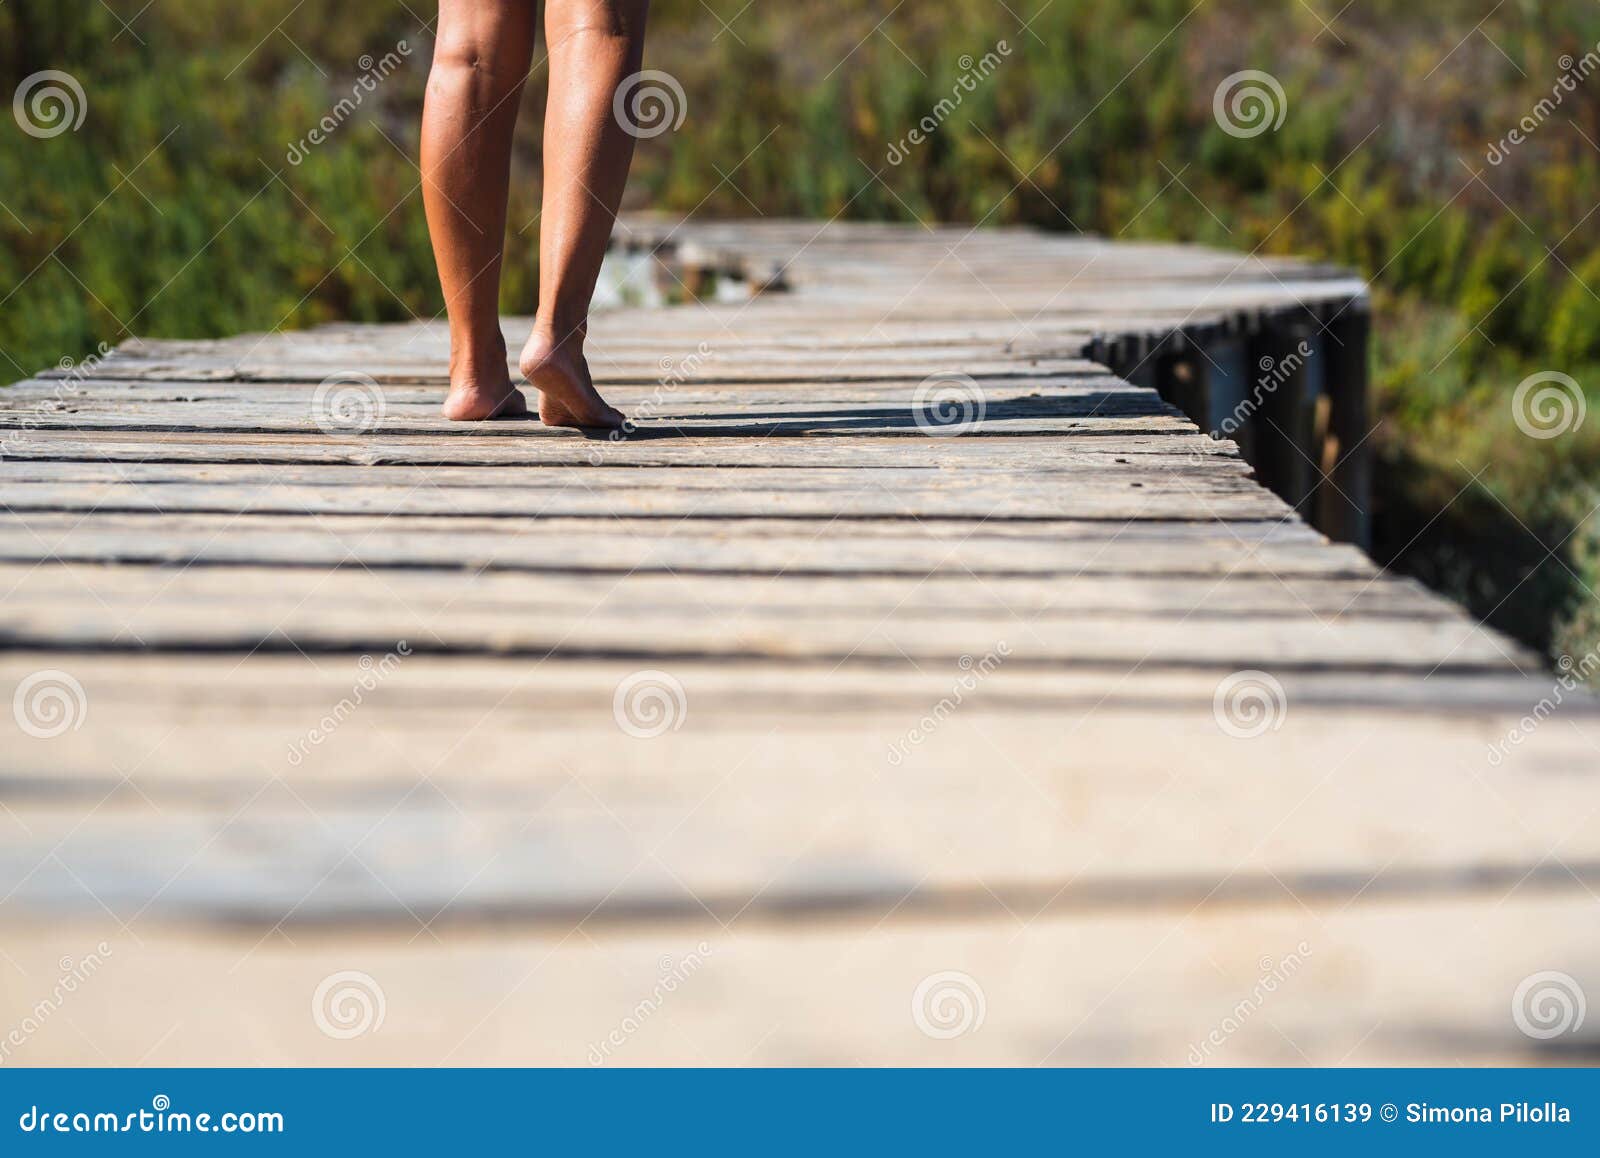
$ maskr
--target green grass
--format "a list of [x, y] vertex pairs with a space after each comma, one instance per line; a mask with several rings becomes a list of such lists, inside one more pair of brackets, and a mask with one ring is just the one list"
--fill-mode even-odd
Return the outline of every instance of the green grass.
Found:
[[[1484, 153], [1553, 89], [1564, 53], [1580, 58], [1600, 41], [1600, 5], [1584, 0], [1489, 5], [1365, 0], [1322, 27], [1342, 5], [1326, 0], [1029, 0], [1013, 5], [1028, 27], [991, 0], [924, 0], [892, 14], [810, 0], [778, 5], [707, 0], [732, 29], [726, 31], [697, 0], [656, 0], [647, 64], [677, 76], [689, 97], [685, 127], [641, 146], [630, 196], [635, 203], [709, 213], [1013, 223], [1329, 258], [1363, 271], [1377, 289], [1378, 552], [1541, 648], [1583, 654], [1600, 642], [1600, 542], [1585, 515], [1600, 496], [1600, 214], [1600, 73], [1586, 80], [1498, 167]], [[0, 76], [7, 92], [40, 68], [65, 69], [83, 84], [89, 111], [81, 129], [42, 141], [0, 126], [0, 378], [15, 377], [134, 333], [193, 337], [320, 322], [434, 316], [440, 308], [412, 162], [431, 36], [405, 4], [367, 1], [330, 6], [266, 4], [163, 0], [123, 30], [107, 8], [14, 0], [0, 7]], [[541, 101], [537, 82], [526, 97], [518, 148], [504, 308], [533, 308]], [[1530, 373], [1567, 372], [1589, 392], [1590, 421], [1559, 440], [1531, 440], [1511, 422], [1511, 391]], [[1270, 71], [1287, 96], [1282, 128], [1247, 140], [1222, 132], [1211, 109], [1219, 80], [1246, 67]], [[362, 55], [382, 56], [404, 39], [413, 49], [405, 64], [299, 166], [284, 155], [357, 81]], [[900, 165], [887, 163], [888, 148], [956, 89], [967, 57], [980, 58], [1005, 40], [1004, 58]], [[110, 0], [126, 19], [139, 5]]]

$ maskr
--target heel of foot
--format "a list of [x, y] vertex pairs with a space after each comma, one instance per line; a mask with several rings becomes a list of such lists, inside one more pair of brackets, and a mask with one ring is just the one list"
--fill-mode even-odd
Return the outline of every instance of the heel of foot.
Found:
[[521, 392], [508, 384], [499, 390], [485, 390], [474, 387], [452, 387], [441, 407], [441, 414], [449, 421], [482, 421], [490, 418], [519, 416], [527, 413], [526, 397]]

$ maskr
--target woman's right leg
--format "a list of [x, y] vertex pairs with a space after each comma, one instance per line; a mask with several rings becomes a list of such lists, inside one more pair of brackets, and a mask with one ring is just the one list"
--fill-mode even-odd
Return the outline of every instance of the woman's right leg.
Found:
[[530, 67], [537, 23], [537, 0], [440, 0], [436, 46], [424, 104], [420, 152], [425, 210], [448, 315], [451, 341], [450, 390], [442, 411], [448, 419], [467, 420], [527, 412], [525, 398], [511, 383], [497, 308], [506, 224], [512, 140], [522, 90]]

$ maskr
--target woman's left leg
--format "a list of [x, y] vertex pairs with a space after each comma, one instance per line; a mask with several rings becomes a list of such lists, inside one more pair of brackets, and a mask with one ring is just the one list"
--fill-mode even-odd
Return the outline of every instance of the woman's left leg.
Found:
[[614, 112], [613, 103], [621, 82], [640, 69], [648, 0], [547, 0], [545, 24], [549, 56], [549, 88], [543, 147], [544, 183], [540, 230], [539, 304], [535, 327], [520, 357], [520, 369], [540, 394], [539, 416], [548, 425], [619, 427], [624, 418], [595, 391], [584, 355], [590, 302], [625, 185], [635, 139]]

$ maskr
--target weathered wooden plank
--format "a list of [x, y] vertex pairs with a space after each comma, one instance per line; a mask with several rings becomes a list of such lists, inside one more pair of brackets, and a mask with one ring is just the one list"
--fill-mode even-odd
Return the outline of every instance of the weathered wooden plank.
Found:
[[[1102, 612], [1081, 618], [1032, 622], [994, 607], [988, 617], [903, 606], [891, 617], [878, 610], [685, 608], [666, 615], [659, 605], [642, 608], [603, 590], [592, 597], [522, 618], [509, 618], [502, 610], [435, 607], [430, 618], [412, 608], [378, 609], [359, 605], [340, 611], [337, 624], [319, 599], [304, 608], [275, 600], [244, 616], [224, 604], [185, 606], [179, 603], [81, 608], [70, 616], [14, 606], [0, 625], [0, 644], [13, 647], [217, 649], [298, 648], [309, 650], [381, 649], [405, 638], [413, 649], [536, 656], [563, 655], [709, 656], [732, 660], [760, 657], [864, 662], [907, 659], [917, 662], [982, 655], [1006, 639], [1016, 665], [1086, 665], [1130, 670], [1140, 663], [1292, 668], [1330, 666], [1427, 672], [1440, 664], [1461, 668], [1536, 666], [1536, 661], [1465, 619], [1347, 621], [1335, 625], [1309, 617], [1238, 615], [1185, 620], [1176, 642], [1174, 619]], [[373, 583], [372, 600], [388, 598], [381, 583]]]
[[670, 617], [736, 614], [747, 610], [781, 614], [834, 610], [886, 615], [903, 607], [929, 614], [1050, 620], [1123, 613], [1175, 620], [1244, 615], [1325, 621], [1330, 627], [1343, 619], [1462, 620], [1465, 613], [1429, 593], [1413, 580], [1235, 574], [1222, 584], [1153, 576], [976, 577], [967, 574], [889, 577], [784, 575], [781, 584], [702, 574], [637, 573], [622, 577], [597, 592], [593, 578], [555, 574], [460, 573], [436, 570], [389, 571], [377, 577], [352, 568], [333, 571], [248, 567], [176, 569], [156, 566], [0, 564], [0, 602], [16, 613], [83, 613], [97, 606], [117, 611], [168, 602], [200, 609], [213, 604], [230, 605], [242, 628], [254, 609], [269, 618], [280, 603], [294, 607], [311, 598], [332, 627], [354, 606], [426, 618], [453, 610], [532, 615], [604, 596], [609, 604]]
[[[1435, 1063], [1442, 1054], [1473, 1064], [1571, 1063], [1590, 1056], [1600, 1042], [1592, 1017], [1562, 1041], [1534, 1041], [1509, 1016], [1511, 996], [1525, 976], [1556, 967], [1578, 972], [1592, 956], [1591, 900], [1576, 889], [1548, 891], [1533, 883], [1467, 896], [1299, 906], [1283, 890], [1272, 903], [1242, 909], [1219, 905], [982, 921], [827, 925], [800, 922], [736, 928], [589, 925], [574, 934], [506, 929], [424, 931], [421, 921], [388, 937], [262, 936], [254, 930], [212, 933], [138, 925], [136, 943], [107, 918], [22, 927], [6, 949], [18, 967], [0, 974], [0, 1015], [13, 1025], [51, 988], [63, 957], [78, 961], [103, 937], [111, 951], [103, 969], [74, 995], [70, 1018], [51, 1018], [15, 1053], [16, 1064], [452, 1064], [651, 1065], [655, 1064], [1016, 1065], [1382, 1065]], [[310, 1015], [312, 996], [325, 977], [354, 968], [368, 975], [386, 999], [382, 1027], [345, 1040], [329, 1038]], [[925, 979], [955, 971], [946, 998], [962, 993], [984, 1012], [956, 1036], [930, 1037], [917, 1024], [912, 1000]]]
[[7, 461], [76, 460], [97, 462], [346, 463], [357, 465], [553, 465], [676, 466], [684, 469], [761, 466], [889, 468], [958, 467], [974, 464], [1041, 471], [1147, 453], [1239, 461], [1232, 447], [1200, 434], [1100, 434], [1095, 420], [1084, 419], [1081, 426], [1056, 437], [1016, 436], [1002, 440], [967, 436], [879, 438], [848, 434], [799, 444], [793, 439], [758, 439], [743, 435], [688, 436], [663, 431], [661, 437], [618, 440], [572, 434], [551, 438], [501, 434], [494, 423], [457, 438], [452, 430], [418, 438], [337, 437], [288, 433], [247, 437], [154, 432], [26, 430], [6, 444]]
[[225, 513], [472, 517], [543, 515], [547, 516], [772, 517], [840, 518], [887, 517], [996, 519], [1050, 516], [1117, 520], [1194, 518], [1197, 498], [1203, 498], [1215, 518], [1281, 520], [1282, 506], [1244, 479], [1220, 486], [1208, 481], [1154, 479], [1136, 488], [1103, 480], [1060, 486], [1054, 494], [1042, 493], [1037, 483], [967, 488], [947, 479], [863, 486], [858, 478], [852, 488], [732, 487], [706, 488], [594, 486], [571, 478], [554, 487], [479, 486], [444, 489], [426, 481], [403, 487], [244, 485], [226, 487], [128, 482], [65, 486], [20, 484], [7, 489], [5, 504], [11, 511], [77, 511], [104, 514], [157, 513]]
[[[928, 438], [927, 424], [912, 408], [897, 406], [874, 413], [781, 416], [756, 412], [711, 414], [703, 417], [671, 409], [640, 417], [623, 441], [675, 438], [737, 437], [754, 438]], [[233, 411], [185, 413], [181, 406], [144, 412], [137, 406], [125, 410], [101, 413], [47, 411], [15, 426], [25, 430], [193, 432], [263, 435], [286, 433], [313, 435], [325, 433], [313, 414], [285, 407], [266, 412]], [[1091, 418], [1097, 435], [1192, 434], [1192, 423], [1160, 411], [1118, 413], [1116, 406], [1101, 414], [1091, 405], [1064, 408], [1066, 413], [1050, 413], [1024, 404], [996, 405], [964, 436], [974, 438], [1072, 434], [1083, 430]], [[444, 418], [420, 406], [412, 413], [385, 413], [371, 420], [371, 436], [389, 438], [412, 436], [489, 437], [571, 441], [571, 432], [545, 426], [534, 417], [502, 418], [458, 432]]]
[[[1519, 650], [1473, 630], [1463, 617], [1412, 589], [1368, 581], [1235, 576], [1225, 583], [1125, 576], [1037, 581], [963, 575], [841, 581], [786, 574], [779, 583], [665, 572], [626, 575], [596, 588], [594, 580], [557, 574], [316, 571], [62, 567], [0, 569], [6, 608], [0, 639], [10, 646], [218, 648], [330, 650], [388, 649], [404, 638], [415, 648], [528, 654], [616, 652], [760, 656], [847, 655], [855, 661], [982, 654], [1006, 637], [1023, 661], [1161, 667], [1209, 654], [1215, 661], [1281, 666], [1349, 663], [1390, 664], [1397, 648], [1425, 671], [1435, 663], [1509, 662], [1534, 666]], [[1168, 654], [1164, 632], [1195, 629], [1180, 652]]]
[[1369, 560], [1353, 548], [1336, 548], [1296, 524], [1271, 522], [1009, 522], [996, 520], [608, 519], [525, 518], [436, 520], [409, 516], [320, 518], [283, 515], [159, 515], [161, 535], [151, 535], [151, 518], [117, 515], [93, 518], [47, 513], [0, 514], [0, 560], [19, 561], [257, 564], [300, 566], [434, 567], [600, 573], [653, 570], [763, 574], [930, 573], [1226, 576], [1234, 574], [1364, 577], [1376, 573]]
[[[203, 653], [78, 652], [69, 664], [79, 681], [105, 701], [131, 704], [134, 718], [169, 732], [172, 722], [212, 717], [225, 727], [229, 705], [249, 704], [252, 713], [279, 706], [315, 715], [349, 693], [361, 666], [358, 655], [303, 655], [292, 651]], [[951, 664], [879, 663], [843, 664], [790, 659], [734, 664], [685, 656], [668, 665], [703, 714], [741, 731], [753, 707], [820, 717], [869, 705], [891, 704], [917, 717], [951, 692], [957, 674]], [[1325, 667], [1272, 670], [1289, 703], [1348, 710], [1351, 719], [1386, 716], [1448, 719], [1459, 732], [1462, 719], [1474, 722], [1466, 738], [1482, 741], [1487, 762], [1488, 746], [1556, 689], [1553, 677], [1503, 669], [1461, 672], [1445, 668], [1423, 679], [1412, 672]], [[417, 654], [384, 680], [384, 699], [409, 714], [437, 713], [439, 723], [465, 708], [558, 713], [563, 719], [610, 713], [616, 685], [642, 668], [636, 659], [609, 657], [538, 663], [494, 657]], [[1133, 670], [994, 665], [982, 682], [982, 703], [1022, 713], [1042, 712], [1063, 729], [1087, 726], [1102, 707], [1211, 709], [1217, 687], [1233, 670], [1163, 664], [1153, 657]], [[60, 667], [66, 656], [56, 652], [0, 650], [0, 677], [15, 685], [36, 670]], [[1104, 754], [1106, 767], [1143, 763], [1146, 737], [1138, 744], [1111, 745]], [[46, 763], [64, 756], [71, 738], [65, 734], [48, 746], [16, 749]], [[1600, 699], [1563, 694], [1561, 715], [1592, 715]], [[591, 753], [594, 764], [627, 753], [648, 755], [648, 746], [617, 745], [606, 753]], [[359, 650], [377, 659], [400, 641], [386, 640], [381, 648]], [[206, 747], [194, 757], [217, 764], [220, 754]], [[390, 755], [377, 749], [369, 759], [387, 763]], [[1173, 770], [1163, 754], [1156, 765]]]
[[[134, 486], [190, 485], [222, 490], [231, 486], [337, 488], [403, 491], [423, 487], [491, 493], [507, 487], [525, 492], [560, 491], [579, 487], [596, 490], [671, 489], [718, 492], [751, 488], [775, 493], [825, 491], [847, 494], [862, 490], [863, 472], [847, 467], [761, 467], [725, 468], [684, 465], [673, 467], [636, 466], [624, 471], [589, 466], [548, 469], [540, 463], [426, 467], [386, 466], [352, 471], [348, 464], [150, 463], [80, 460], [15, 460], [5, 463], [4, 478], [8, 490], [25, 496], [35, 484], [63, 485], [125, 483]], [[1174, 454], [1144, 454], [1127, 458], [1066, 453], [1051, 471], [1017, 470], [1005, 459], [986, 465], [978, 461], [956, 472], [932, 464], [873, 468], [869, 477], [882, 488], [939, 486], [954, 497], [967, 497], [970, 492], [1056, 486], [1094, 490], [1142, 480], [1148, 486], [1184, 484], [1201, 491], [1261, 488], [1250, 480], [1248, 466], [1236, 459]]]
[[[912, 385], [932, 374], [957, 372], [998, 385], [1063, 374], [1105, 377], [1105, 369], [1078, 359], [1020, 357], [994, 347], [978, 351], [920, 346], [901, 349], [889, 348], [823, 360], [787, 350], [731, 352], [712, 348], [708, 340], [684, 345], [679, 340], [633, 356], [622, 350], [595, 352], [592, 357], [596, 381], [608, 387], [655, 386], [664, 383], [716, 383], [763, 388], [815, 381], [837, 389], [855, 386]], [[300, 350], [295, 357], [237, 365], [224, 361], [209, 365], [186, 361], [108, 362], [95, 366], [94, 380], [117, 390], [159, 385], [189, 387], [190, 393], [209, 392], [218, 385], [307, 388], [332, 377], [360, 375], [385, 387], [426, 384], [437, 391], [448, 382], [439, 355], [402, 359], [387, 351], [345, 350]], [[29, 392], [58, 397], [83, 396], [83, 375], [71, 378], [39, 376]]]
[[[680, 380], [608, 383], [608, 395], [627, 405], [647, 400], [682, 405], [692, 412], [708, 403], [721, 407], [804, 412], [825, 404], [913, 404], [918, 383], [900, 378], [845, 381], [829, 376], [791, 378], [760, 383], [727, 380], [708, 373]], [[315, 396], [318, 383], [289, 380], [218, 381], [201, 387], [183, 381], [91, 379], [66, 388], [58, 381], [35, 378], [0, 391], [0, 413], [36, 414], [41, 406], [103, 410], [157, 403], [182, 404], [240, 402], [255, 407], [304, 406]], [[1152, 413], [1166, 413], [1159, 398], [1103, 372], [1062, 374], [1019, 370], [1013, 365], [1007, 374], [969, 375], [982, 388], [1004, 397], [1101, 401]], [[443, 392], [440, 383], [415, 380], [380, 383], [383, 397], [390, 406], [438, 406]]]
[[[954, 403], [918, 388], [876, 385], [871, 397], [815, 397], [803, 383], [786, 383], [786, 397], [768, 390], [763, 398], [732, 397], [732, 383], [720, 391], [682, 391], [673, 383], [615, 391], [617, 404], [633, 410], [642, 435], [663, 427], [693, 433], [731, 426], [756, 434], [939, 434], [938, 424], [960, 421], [965, 434], [1037, 434], [1077, 428], [1081, 419], [1095, 418], [1097, 429], [1113, 433], [1129, 430], [1192, 432], [1193, 426], [1151, 393], [1123, 385], [1020, 376], [1010, 380], [965, 376], [956, 380]], [[219, 430], [245, 434], [264, 431], [339, 432], [332, 405], [318, 400], [322, 388], [282, 383], [257, 395], [244, 385], [185, 392], [167, 389], [151, 398], [150, 382], [138, 390], [84, 391], [60, 398], [49, 391], [47, 383], [31, 383], [20, 392], [0, 396], [0, 428], [37, 429]], [[384, 387], [365, 384], [349, 387], [360, 401], [348, 426], [356, 433], [447, 433], [572, 437], [526, 418], [465, 427], [450, 424], [437, 413], [439, 394], [413, 388], [393, 399]]]
[[[627, 736], [608, 709], [511, 711], [451, 770], [434, 762], [465, 739], [451, 714], [397, 708], [377, 688], [337, 724], [318, 724], [333, 703], [302, 713], [273, 708], [215, 718], [238, 738], [192, 788], [168, 765], [152, 724], [118, 708], [85, 717], [73, 743], [126, 753], [130, 786], [108, 794], [103, 776], [78, 793], [69, 779], [4, 783], [0, 879], [17, 913], [113, 910], [125, 920], [153, 905], [163, 917], [253, 922], [404, 921], [406, 908], [447, 923], [494, 918], [549, 924], [591, 913], [609, 921], [652, 912], [665, 921], [809, 907], [874, 916], [980, 908], [1023, 912], [1203, 898], [1247, 902], [1280, 883], [1309, 899], [1340, 900], [1431, 875], [1442, 889], [1473, 889], [1477, 871], [1491, 866], [1511, 883], [1554, 858], [1581, 881], [1600, 885], [1600, 833], [1581, 819], [1594, 802], [1600, 715], [1582, 712], [1533, 733], [1491, 766], [1487, 742], [1504, 717], [1473, 728], [1414, 716], [1359, 719], [1286, 702], [1276, 728], [1245, 739], [1220, 726], [1210, 705], [1094, 713], [1060, 746], [1061, 723], [1042, 713], [995, 710], [978, 690], [913, 741], [916, 713], [884, 706], [815, 714], [746, 706], [736, 727], [700, 699], [690, 678], [676, 729], [646, 740]], [[1119, 753], [1118, 734], [1160, 732], [1131, 762]], [[327, 877], [352, 848], [362, 871]], [[1389, 760], [1417, 770], [1396, 784]], [[6, 756], [14, 778], [26, 750]]]

